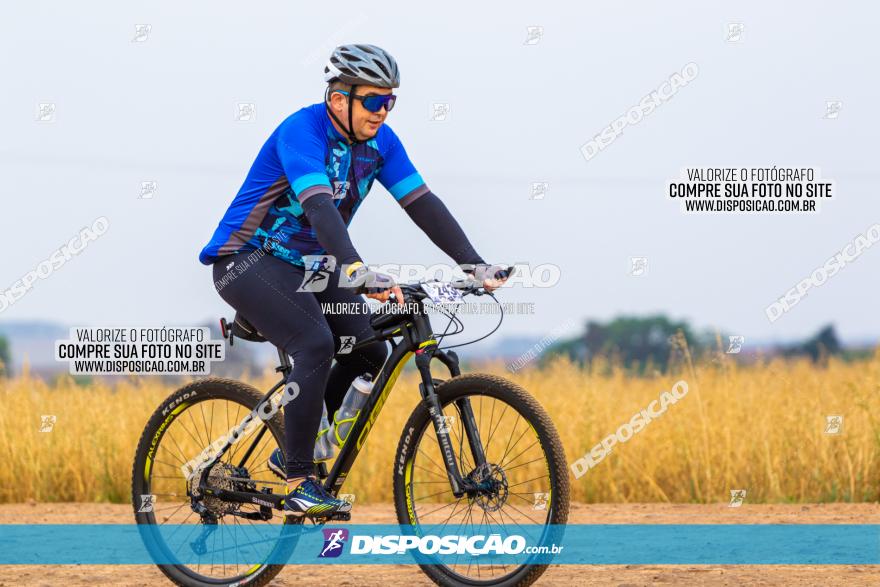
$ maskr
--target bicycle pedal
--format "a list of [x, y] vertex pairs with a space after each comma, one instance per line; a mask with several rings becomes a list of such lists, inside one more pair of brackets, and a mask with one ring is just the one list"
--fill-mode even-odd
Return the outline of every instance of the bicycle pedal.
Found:
[[299, 512], [296, 513], [292, 512], [286, 512], [285, 515], [303, 520], [310, 521], [315, 524], [320, 525], [332, 521], [349, 521], [351, 518], [351, 512], [338, 512], [328, 515], [310, 515]]

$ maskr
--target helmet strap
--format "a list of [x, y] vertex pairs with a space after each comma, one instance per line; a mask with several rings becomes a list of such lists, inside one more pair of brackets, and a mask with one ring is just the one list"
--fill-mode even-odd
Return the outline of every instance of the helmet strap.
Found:
[[348, 127], [337, 118], [330, 107], [330, 87], [328, 86], [325, 95], [325, 106], [327, 111], [330, 116], [344, 131], [351, 144], [354, 144], [359, 142], [352, 130], [353, 122], [353, 101], [351, 98], [355, 90], [356, 86], [351, 86], [349, 97], [348, 119], [349, 121]]
[[348, 129], [349, 139], [352, 145], [359, 142], [356, 137], [353, 128], [353, 110], [354, 98], [357, 86], [355, 85], [351, 85], [348, 98], [348, 123], [349, 121]]

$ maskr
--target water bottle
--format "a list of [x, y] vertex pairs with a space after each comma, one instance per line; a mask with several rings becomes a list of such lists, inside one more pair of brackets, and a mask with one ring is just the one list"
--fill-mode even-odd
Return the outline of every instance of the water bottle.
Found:
[[330, 436], [331, 442], [340, 447], [344, 445], [351, 428], [372, 391], [373, 383], [371, 374], [367, 373], [361, 376], [356, 377], [349, 389], [339, 409], [334, 416], [334, 424]]
[[313, 461], [320, 462], [328, 460], [332, 458], [334, 454], [334, 449], [330, 441], [330, 437], [332, 433], [328, 418], [328, 411], [325, 403], [323, 407], [323, 412], [318, 434], [316, 440]]

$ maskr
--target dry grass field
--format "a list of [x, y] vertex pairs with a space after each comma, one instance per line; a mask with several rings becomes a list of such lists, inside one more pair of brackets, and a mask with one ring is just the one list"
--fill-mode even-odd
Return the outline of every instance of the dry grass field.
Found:
[[[724, 356], [699, 364], [685, 363], [674, 373], [636, 378], [611, 365], [598, 362], [584, 369], [562, 359], [547, 366], [508, 373], [502, 364], [486, 365], [485, 370], [509, 377], [532, 393], [547, 409], [557, 426], [570, 464], [682, 379], [688, 383], [688, 394], [578, 480], [572, 477], [572, 501], [590, 503], [716, 503], [729, 501], [731, 489], [746, 489], [748, 503], [878, 502], [880, 463], [880, 352], [871, 359], [857, 362], [830, 361], [823, 368], [806, 361], [772, 361], [743, 366]], [[142, 377], [110, 385], [98, 381], [85, 387], [65, 378], [52, 385], [25, 376], [0, 381], [0, 453], [5, 457], [0, 472], [0, 502], [128, 502], [130, 489], [130, 470], [136, 443], [150, 414], [174, 389], [156, 378]], [[409, 365], [392, 393], [344, 489], [364, 504], [391, 501], [391, 464], [402, 426], [418, 399], [416, 372]], [[840, 434], [826, 433], [826, 416], [844, 416]], [[247, 378], [258, 389], [269, 389], [275, 374]], [[52, 432], [40, 432], [41, 415], [56, 416]]]

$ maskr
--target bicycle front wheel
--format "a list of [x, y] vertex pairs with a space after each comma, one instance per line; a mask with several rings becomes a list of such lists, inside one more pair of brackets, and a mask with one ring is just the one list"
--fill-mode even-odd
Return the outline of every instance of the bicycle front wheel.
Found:
[[[500, 377], [482, 374], [471, 374], [452, 378], [436, 387], [448, 433], [462, 477], [492, 488], [470, 496], [455, 497], [450, 486], [434, 424], [424, 403], [420, 403], [409, 418], [398, 446], [394, 467], [394, 500], [399, 523], [414, 526], [432, 526], [432, 531], [453, 534], [468, 526], [479, 526], [481, 534], [492, 534], [504, 528], [565, 525], [569, 510], [569, 481], [564, 452], [556, 430], [542, 406], [522, 388]], [[422, 570], [440, 586], [526, 586], [534, 582], [548, 568], [546, 564], [503, 565], [497, 563], [481, 563], [479, 557], [462, 555], [461, 559], [421, 565]], [[465, 429], [462, 408], [470, 403], [477, 434], [485, 456], [485, 462], [477, 464]]]

